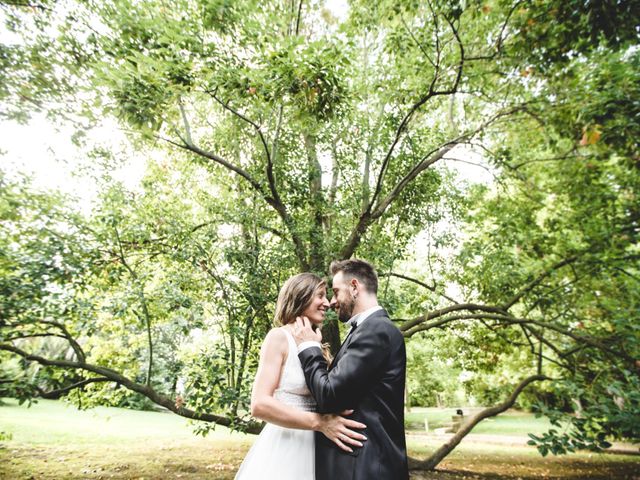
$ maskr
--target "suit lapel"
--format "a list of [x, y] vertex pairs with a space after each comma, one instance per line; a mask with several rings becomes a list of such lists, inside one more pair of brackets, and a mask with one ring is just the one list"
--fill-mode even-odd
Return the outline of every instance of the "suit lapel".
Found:
[[[336, 364], [346, 350], [351, 342], [353, 338], [357, 333], [355, 332], [350, 332], [345, 338], [340, 347], [337, 353], [329, 368], [329, 372]], [[388, 316], [387, 312], [383, 309], [382, 309], [375, 312], [368, 317], [362, 324], [357, 327], [357, 329], [361, 329], [368, 322], [379, 316]]]
[[337, 362], [338, 360], [341, 356], [346, 346], [348, 339], [349, 341], [351, 336], [350, 334], [345, 337], [345, 338], [340, 346], [338, 351], [331, 364], [328, 370], [330, 371]]

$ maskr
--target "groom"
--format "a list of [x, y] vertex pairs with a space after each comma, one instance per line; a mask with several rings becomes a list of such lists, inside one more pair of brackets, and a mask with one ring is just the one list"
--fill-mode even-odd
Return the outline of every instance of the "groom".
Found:
[[316, 434], [316, 480], [407, 480], [408, 474], [403, 415], [406, 359], [404, 339], [377, 300], [378, 279], [373, 266], [363, 260], [351, 259], [342, 261], [334, 261], [331, 265], [333, 297], [331, 303], [341, 321], [350, 323], [350, 330], [329, 368], [322, 354], [320, 333], [312, 330], [307, 319], [297, 319], [295, 339], [307, 384], [316, 400], [319, 413], [338, 413], [348, 409], [354, 409], [352, 419], [363, 423], [368, 427], [362, 432], [367, 438], [362, 448], [357, 448], [351, 453], [342, 450], [321, 434]]

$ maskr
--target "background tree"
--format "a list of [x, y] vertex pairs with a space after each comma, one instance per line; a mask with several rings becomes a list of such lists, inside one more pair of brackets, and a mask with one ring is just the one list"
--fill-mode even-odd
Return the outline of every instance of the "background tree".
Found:
[[[578, 2], [377, 2], [351, 2], [349, 17], [341, 23], [317, 3], [184, 1], [40, 3], [28, 9], [2, 2], [6, 26], [22, 40], [2, 46], [4, 116], [21, 120], [36, 110], [74, 122], [84, 131], [106, 115], [116, 116], [142, 151], [162, 150], [170, 164], [150, 168], [140, 197], [109, 185], [91, 220], [70, 221], [79, 234], [63, 236], [61, 259], [77, 266], [81, 289], [61, 280], [55, 282], [78, 313], [69, 316], [61, 304], [52, 317], [61, 325], [51, 328], [33, 306], [49, 302], [49, 279], [37, 269], [31, 275], [45, 285], [25, 293], [30, 305], [14, 303], [3, 315], [1, 350], [30, 362], [91, 376], [64, 387], [84, 387], [85, 396], [106, 397], [106, 383], [121, 385], [181, 415], [256, 430], [243, 415], [257, 341], [265, 334], [278, 284], [300, 269], [324, 273], [330, 259], [358, 256], [372, 260], [386, 279], [384, 299], [407, 339], [439, 328], [450, 342], [455, 367], [497, 378], [501, 367], [518, 365], [522, 378], [505, 377], [491, 394], [498, 404], [483, 411], [421, 466], [432, 469], [481, 420], [510, 408], [528, 385], [554, 378], [554, 401], [543, 410], [556, 419], [570, 397], [581, 401], [583, 415], [570, 432], [537, 439], [543, 451], [606, 446], [605, 437], [636, 435], [638, 334], [636, 329], [637, 267], [637, 210], [638, 152], [631, 135], [637, 132], [637, 32], [631, 14], [635, 1], [609, 5], [606, 21], [594, 21], [600, 8]], [[28, 223], [9, 219], [3, 224], [8, 264], [40, 269], [41, 244], [31, 248], [20, 231]], [[482, 156], [497, 182], [489, 188], [458, 187], [443, 162], [470, 161], [473, 152]], [[72, 361], [38, 351], [33, 335], [63, 336], [73, 351]], [[190, 342], [210, 318], [215, 320], [210, 346], [176, 357], [176, 346]], [[450, 229], [429, 237], [425, 264], [405, 272], [413, 243], [446, 223]], [[335, 350], [340, 339], [334, 319], [322, 331]], [[407, 303], [405, 281], [425, 290]], [[188, 372], [185, 398], [177, 394], [177, 378]], [[22, 288], [20, 277], [8, 275], [9, 292]], [[606, 378], [615, 390], [607, 391], [597, 380]]]

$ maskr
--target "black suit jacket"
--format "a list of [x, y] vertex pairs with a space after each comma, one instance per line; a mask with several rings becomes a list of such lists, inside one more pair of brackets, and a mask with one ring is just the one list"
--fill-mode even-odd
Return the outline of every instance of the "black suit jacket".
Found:
[[317, 402], [319, 413], [338, 413], [346, 409], [353, 409], [354, 413], [349, 417], [368, 425], [362, 433], [367, 437], [362, 448], [355, 447], [352, 454], [343, 451], [321, 433], [316, 432], [316, 480], [408, 480], [408, 473], [404, 427], [404, 400], [406, 357], [404, 340], [399, 330], [390, 320], [384, 309], [373, 313], [346, 338], [328, 370], [320, 348], [313, 346], [300, 352], [299, 356], [308, 386]]

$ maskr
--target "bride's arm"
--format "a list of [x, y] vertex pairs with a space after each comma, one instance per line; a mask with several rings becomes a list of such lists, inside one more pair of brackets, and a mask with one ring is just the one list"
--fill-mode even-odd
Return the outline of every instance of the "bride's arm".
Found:
[[351, 450], [346, 444], [357, 446], [363, 446], [358, 440], [366, 440], [364, 436], [349, 428], [365, 428], [364, 424], [335, 415], [322, 415], [312, 412], [307, 412], [293, 408], [281, 402], [274, 397], [274, 393], [279, 383], [281, 371], [289, 348], [286, 334], [279, 329], [273, 329], [267, 335], [261, 349], [259, 364], [253, 387], [251, 401], [251, 416], [273, 424], [288, 428], [320, 431], [345, 450]]
[[288, 343], [285, 333], [279, 329], [273, 329], [267, 334], [261, 349], [259, 364], [253, 387], [251, 401], [251, 413], [253, 417], [284, 427], [309, 430], [315, 430], [319, 416], [311, 412], [306, 412], [292, 408], [281, 402], [274, 397], [274, 393], [279, 383], [282, 367], [286, 359], [288, 348]]

